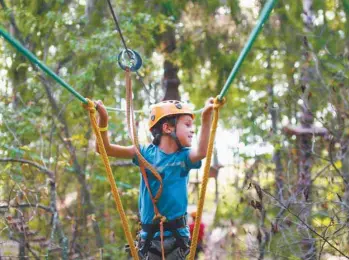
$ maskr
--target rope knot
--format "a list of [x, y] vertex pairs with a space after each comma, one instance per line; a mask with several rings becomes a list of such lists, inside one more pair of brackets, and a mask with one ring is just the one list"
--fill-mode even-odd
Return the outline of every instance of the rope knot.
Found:
[[95, 103], [89, 99], [87, 98], [86, 97], [87, 104], [82, 104], [82, 106], [83, 106], [85, 110], [87, 110], [91, 113], [95, 113], [96, 111]]
[[216, 109], [220, 108], [222, 106], [226, 103], [226, 99], [224, 96], [223, 99], [220, 100], [218, 95], [214, 100], [213, 108]]
[[159, 220], [160, 224], [161, 222], [163, 223], [167, 221], [167, 218], [159, 213], [160, 212], [157, 212], [154, 217], [153, 220], [154, 223], [156, 220]]

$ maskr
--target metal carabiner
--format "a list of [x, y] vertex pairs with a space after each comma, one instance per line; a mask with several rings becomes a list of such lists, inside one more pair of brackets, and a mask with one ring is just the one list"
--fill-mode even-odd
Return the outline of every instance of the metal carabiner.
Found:
[[142, 59], [140, 55], [137, 52], [130, 49], [125, 49], [119, 53], [118, 58], [118, 63], [120, 67], [124, 70], [126, 70], [126, 68], [129, 68], [131, 72], [132, 71], [137, 71], [142, 65]]

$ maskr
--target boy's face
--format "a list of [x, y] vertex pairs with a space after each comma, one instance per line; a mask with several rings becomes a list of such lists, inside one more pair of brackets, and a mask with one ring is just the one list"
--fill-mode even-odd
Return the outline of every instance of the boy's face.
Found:
[[194, 132], [193, 120], [191, 116], [189, 115], [182, 115], [178, 117], [177, 121], [176, 130], [176, 134], [179, 140], [183, 147], [190, 147], [191, 145]]

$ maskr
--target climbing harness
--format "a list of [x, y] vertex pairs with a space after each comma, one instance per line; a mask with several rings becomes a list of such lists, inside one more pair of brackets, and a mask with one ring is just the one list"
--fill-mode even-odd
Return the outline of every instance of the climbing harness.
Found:
[[[163, 226], [164, 231], [171, 231], [175, 239], [175, 243], [176, 247], [168, 248], [172, 251], [169, 251], [165, 253], [169, 253], [174, 250], [177, 246], [178, 247], [184, 252], [188, 251], [189, 247], [188, 243], [185, 243], [185, 242], [178, 231], [179, 228], [185, 228], [187, 224], [187, 219], [185, 215], [181, 217], [174, 220], [165, 222]], [[148, 253], [148, 251], [150, 251], [154, 254], [159, 255], [158, 251], [153, 249], [153, 250], [150, 249], [151, 243], [155, 234], [156, 233], [160, 231], [160, 228], [158, 223], [154, 223], [156, 224], [142, 224], [142, 230], [146, 232], [147, 232], [147, 234], [146, 238], [139, 249], [142, 254], [144, 255]], [[160, 243], [163, 244], [163, 241]]]
[[[138, 53], [127, 48], [126, 44], [111, 5], [110, 0], [107, 1], [112, 12], [113, 17], [125, 48], [125, 50], [118, 55], [120, 56], [118, 60], [120, 67], [126, 71], [126, 83], [127, 107], [126, 111], [128, 120], [128, 129], [133, 143], [136, 148], [136, 152], [139, 162], [142, 175], [153, 203], [155, 215], [154, 219], [154, 223], [149, 226], [143, 225], [143, 228], [151, 233], [160, 231], [161, 247], [161, 253], [162, 259], [165, 259], [165, 253], [163, 236], [164, 230], [172, 230], [184, 223], [176, 224], [178, 222], [166, 221], [166, 217], [161, 215], [157, 208], [156, 203], [160, 196], [162, 191], [162, 181], [161, 177], [156, 171], [153, 166], [145, 160], [139, 151], [139, 146], [134, 119], [132, 99], [132, 90], [130, 72], [134, 71], [140, 79], [141, 77], [137, 70], [142, 66], [142, 59]], [[195, 256], [199, 230], [208, 180], [208, 175], [212, 156], [213, 146], [219, 115], [219, 108], [224, 104], [225, 100], [224, 96], [234, 79], [242, 63], [272, 10], [277, 0], [268, 0], [263, 9], [255, 27], [251, 33], [247, 43], [241, 52], [221, 92], [214, 100], [214, 112], [212, 121], [206, 162], [204, 169], [204, 174], [197, 211], [197, 215], [190, 248], [189, 260], [193, 260]], [[107, 174], [116, 206], [123, 224], [123, 229], [130, 247], [132, 258], [139, 260], [138, 254], [132, 239], [127, 220], [112, 172], [95, 116], [95, 104], [82, 96], [39, 60], [33, 54], [14, 39], [0, 26], [0, 35], [31, 61], [35, 64], [62, 86], [70, 92], [83, 103], [84, 107], [88, 110], [93, 129], [97, 139], [97, 143]], [[154, 198], [151, 193], [145, 169], [146, 167], [158, 180], [160, 184], [160, 188]], [[174, 235], [178, 234], [175, 230]], [[145, 84], [142, 82], [146, 90]], [[126, 55], [129, 59], [128, 61]]]

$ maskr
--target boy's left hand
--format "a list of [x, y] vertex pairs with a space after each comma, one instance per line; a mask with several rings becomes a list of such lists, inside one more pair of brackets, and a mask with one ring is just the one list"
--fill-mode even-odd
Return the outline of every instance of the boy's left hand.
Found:
[[205, 119], [210, 119], [212, 114], [213, 109], [214, 99], [215, 98], [211, 97], [205, 102], [205, 105], [202, 112], [202, 118]]

